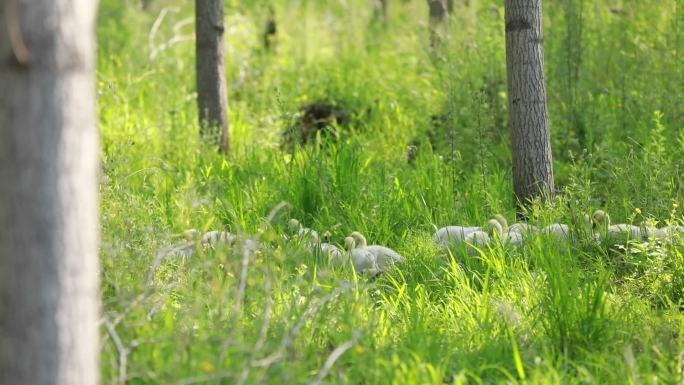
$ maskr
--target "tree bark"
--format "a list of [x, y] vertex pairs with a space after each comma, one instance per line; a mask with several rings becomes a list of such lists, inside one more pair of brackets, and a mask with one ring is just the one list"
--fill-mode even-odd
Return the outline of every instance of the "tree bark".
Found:
[[373, 18], [376, 20], [381, 20], [385, 24], [387, 24], [389, 19], [389, 0], [373, 0]]
[[99, 137], [96, 125], [94, 72], [95, 68], [95, 36], [96, 0], [5, 0], [0, 6], [0, 153], [0, 385], [96, 385], [99, 381], [99, 340], [98, 175]]
[[214, 143], [218, 143], [220, 147], [226, 154], [230, 154], [230, 146], [228, 112], [228, 103], [223, 49], [224, 29], [224, 17], [223, 0], [195, 0], [196, 24], [196, 64], [199, 119], [201, 135], [205, 138], [210, 138]]
[[429, 6], [429, 13], [430, 19], [433, 19], [438, 22], [443, 22], [446, 17], [453, 11], [453, 0], [428, 0]]
[[264, 49], [268, 51], [273, 47], [276, 39], [277, 31], [277, 24], [275, 15], [275, 11], [271, 5], [268, 11], [268, 16], [264, 26], [263, 41]]
[[445, 24], [447, 17], [453, 10], [453, 0], [428, 0], [429, 10], [429, 25], [428, 25], [430, 37], [430, 46], [433, 48], [441, 44], [441, 39], [439, 35], [439, 29], [441, 25]]
[[509, 111], [511, 130], [514, 188], [517, 200], [524, 205], [537, 196], [550, 196], [554, 190], [554, 184], [546, 92], [544, 68], [542, 20], [542, 0], [505, 0], [505, 24]]

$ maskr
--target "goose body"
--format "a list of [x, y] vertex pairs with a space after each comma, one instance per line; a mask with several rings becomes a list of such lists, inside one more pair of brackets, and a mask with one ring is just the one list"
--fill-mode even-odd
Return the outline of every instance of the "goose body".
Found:
[[647, 228], [647, 234], [649, 238], [659, 239], [664, 240], [672, 240], [672, 238], [680, 237], [684, 237], [684, 226], [673, 225], [669, 225], [661, 228]]
[[464, 240], [467, 246], [467, 250], [468, 254], [473, 255], [478, 255], [478, 248], [481, 248], [491, 243], [491, 237], [487, 232], [480, 230], [467, 234]]
[[483, 231], [483, 227], [475, 227], [454, 225], [452, 226], [448, 226], [438, 229], [432, 237], [433, 241], [447, 249], [454, 248], [464, 241], [468, 234], [478, 231]]
[[190, 258], [194, 256], [196, 252], [195, 247], [195, 243], [186, 241], [184, 242], [180, 242], [167, 247], [161, 251], [165, 258], [173, 257], [180, 258]]
[[561, 240], [565, 240], [570, 239], [571, 235], [571, 231], [569, 226], [565, 224], [558, 223], [554, 223], [549, 225], [542, 228], [541, 232], [548, 235], [553, 236]]
[[525, 237], [522, 233], [515, 231], [510, 230], [506, 232], [503, 233], [501, 237], [503, 242], [510, 245], [517, 246], [523, 243]]
[[326, 254], [340, 254], [341, 252], [339, 248], [335, 245], [327, 243], [320, 243], [319, 247], [322, 253]]
[[487, 222], [486, 231], [482, 230], [474, 231], [466, 235], [464, 241], [467, 246], [467, 252], [471, 255], [476, 255], [480, 252], [478, 250], [492, 243], [494, 237], [498, 237], [501, 239], [503, 232], [501, 223], [496, 219], [492, 219]]
[[684, 242], [684, 226], [672, 225], [673, 226], [668, 226], [669, 228], [669, 239], [673, 240], [677, 240], [677, 238], [680, 242]]
[[305, 240], [311, 242], [320, 242], [320, 238], [317, 232], [313, 229], [302, 226], [298, 220], [293, 218], [288, 223], [288, 228], [292, 234], [302, 240]]
[[214, 248], [221, 245], [226, 245], [231, 246], [235, 241], [237, 237], [233, 234], [223, 231], [209, 231], [203, 234], [198, 230], [194, 229], [190, 229], [183, 232], [184, 236], [188, 242], [206, 247]]
[[343, 265], [346, 261], [343, 251], [341, 250], [335, 245], [328, 243], [322, 243], [317, 246], [317, 251], [320, 251], [321, 255], [327, 258], [330, 263], [334, 265]]
[[210, 231], [202, 235], [200, 242], [204, 245], [208, 245], [214, 247], [218, 245], [223, 244], [231, 245], [236, 241], [236, 236], [228, 232], [220, 231]]
[[318, 233], [314, 230], [309, 228], [303, 227], [299, 230], [298, 234], [301, 239], [309, 238], [314, 241], [320, 241]]
[[508, 232], [515, 232], [520, 234], [524, 236], [532, 235], [537, 232], [538, 232], [538, 228], [535, 226], [530, 224], [524, 223], [515, 223], [508, 228]]
[[367, 245], [367, 239], [359, 232], [354, 231], [350, 236], [354, 241], [357, 248], [370, 252], [374, 256], [377, 267], [380, 271], [385, 271], [396, 263], [401, 262], [405, 259], [401, 254], [388, 247], [377, 245]]
[[646, 232], [644, 229], [638, 226], [629, 224], [617, 224], [615, 225], [611, 225], [608, 227], [607, 234], [612, 237], [617, 237], [621, 236], [626, 235], [631, 239], [641, 239], [645, 238]]
[[517, 246], [523, 242], [525, 237], [532, 234], [537, 230], [536, 226], [530, 225], [526, 223], [515, 223], [509, 227], [506, 218], [500, 214], [496, 214], [493, 219], [501, 226], [496, 226], [494, 222], [490, 222], [488, 226], [490, 228], [490, 232], [494, 232], [498, 233], [499, 239], [503, 244]]
[[366, 250], [358, 249], [352, 249], [351, 254], [355, 269], [358, 273], [362, 274], [366, 274], [372, 276], [379, 274], [381, 272], [379, 268], [376, 260], [374, 255]]
[[646, 228], [647, 237], [650, 239], [654, 239], [661, 240], [669, 238], [673, 232], [673, 228], [677, 226], [666, 226], [659, 228], [655, 227], [655, 225], [651, 223], [647, 223]]
[[639, 226], [628, 224], [611, 224], [609, 215], [602, 210], [596, 210], [592, 216], [593, 222], [598, 229], [601, 239], [610, 242], [622, 242], [632, 240], [642, 240], [647, 238], [647, 229]]
[[378, 267], [376, 256], [372, 253], [364, 248], [358, 248], [356, 245], [356, 241], [352, 236], [345, 238], [345, 245], [355, 269], [358, 274], [369, 275], [373, 276], [378, 274], [381, 271]]
[[234, 248], [239, 247], [244, 251], [253, 252], [260, 248], [260, 244], [251, 238], [238, 236], [224, 231], [209, 231], [203, 234], [198, 230], [194, 229], [190, 229], [183, 232], [186, 241], [169, 246], [167, 256], [189, 258], [195, 255], [197, 246], [207, 249], [214, 249], [220, 247], [229, 247]]

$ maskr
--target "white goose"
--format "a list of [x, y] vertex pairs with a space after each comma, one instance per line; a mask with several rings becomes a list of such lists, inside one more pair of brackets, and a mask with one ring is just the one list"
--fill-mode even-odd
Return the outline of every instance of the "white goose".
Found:
[[181, 258], [190, 258], [194, 256], [196, 252], [195, 248], [196, 244], [195, 242], [185, 241], [183, 242], [179, 242], [160, 250], [160, 255], [164, 255], [162, 258], [176, 257]]
[[366, 250], [374, 255], [377, 266], [380, 271], [385, 271], [396, 263], [401, 262], [405, 259], [403, 256], [392, 249], [384, 246], [376, 245], [367, 245], [367, 240], [360, 232], [355, 231], [350, 234], [350, 237], [354, 239], [356, 247], [361, 249]]
[[200, 245], [206, 248], [210, 248], [214, 249], [222, 246], [233, 247], [238, 246], [252, 252], [256, 251], [260, 247], [259, 243], [249, 237], [236, 235], [229, 232], [212, 230], [203, 234], [199, 231], [195, 229], [190, 229], [183, 232], [188, 242], [196, 245]]
[[507, 219], [501, 214], [495, 214], [493, 218], [491, 219], [495, 219], [501, 226], [504, 231], [508, 229], [509, 226], [508, 223]]
[[336, 245], [327, 243], [322, 243], [318, 246], [322, 255], [327, 256], [332, 259], [341, 258], [343, 254], [342, 252]]
[[595, 227], [591, 217], [587, 214], [584, 214], [583, 219], [583, 225], [584, 225], [583, 229], [585, 238], [597, 243], [601, 243], [601, 238], [600, 233], [593, 227]]
[[547, 226], [546, 226], [541, 229], [541, 233], [547, 235], [552, 236], [560, 240], [567, 240], [571, 239], [571, 230], [569, 226], [565, 224], [559, 223], [553, 223]]
[[[210, 231], [204, 234], [196, 229], [189, 229], [183, 232], [183, 236], [187, 240], [183, 243], [187, 246], [181, 249], [175, 254], [186, 256], [190, 256], [194, 255], [196, 246], [201, 246], [205, 248], [215, 248], [222, 245], [231, 245], [235, 237], [235, 236], [227, 232], [219, 231]], [[181, 246], [181, 243], [177, 244]]]
[[509, 230], [502, 233], [501, 237], [501, 241], [508, 245], [517, 246], [521, 245], [524, 241], [526, 235], [517, 231], [513, 231], [509, 229]]
[[678, 237], [684, 239], [684, 226], [672, 225], [665, 226], [660, 228], [656, 228], [653, 224], [649, 224], [646, 228], [647, 234], [649, 239], [651, 238], [660, 240], [671, 241]]
[[609, 215], [604, 210], [596, 210], [592, 216], [592, 220], [599, 232], [601, 239], [609, 242], [633, 240], [644, 240], [647, 236], [647, 232], [645, 228], [629, 224], [611, 224]]
[[238, 244], [246, 250], [253, 252], [259, 248], [259, 244], [250, 238], [242, 237], [223, 231], [210, 231], [203, 234], [198, 229], [190, 229], [183, 232], [183, 235], [186, 241], [177, 243], [167, 248], [169, 250], [166, 257], [183, 257], [188, 258], [193, 257], [196, 253], [197, 246], [207, 249], [215, 249], [222, 246], [234, 247]]
[[684, 226], [680, 225], [672, 225], [670, 226], [666, 226], [669, 228], [668, 232], [670, 236], [670, 239], [677, 239], [681, 242], [684, 242]]
[[492, 238], [496, 232], [501, 237], [503, 230], [501, 224], [495, 218], [488, 221], [486, 228], [488, 231], [481, 230], [473, 231], [466, 235], [464, 241], [468, 247], [466, 249], [469, 255], [476, 255], [480, 252], [478, 250], [492, 243]]
[[508, 226], [508, 231], [511, 232], [516, 232], [524, 236], [529, 236], [533, 235], [539, 231], [539, 229], [535, 226], [531, 224], [523, 223], [514, 223], [514, 224], [509, 227]]
[[215, 247], [222, 244], [231, 245], [235, 242], [236, 236], [228, 232], [215, 230], [207, 232], [203, 234], [195, 229], [191, 229], [184, 232], [185, 237], [190, 241], [197, 241], [204, 246], [208, 246]]
[[321, 241], [320, 240], [318, 233], [314, 230], [310, 228], [304, 227], [297, 219], [291, 218], [288, 223], [288, 228], [291, 234], [292, 234], [300, 239], [316, 243]]
[[491, 229], [497, 231], [500, 239], [503, 243], [516, 246], [520, 245], [526, 237], [537, 231], [537, 227], [526, 223], [515, 223], [509, 227], [506, 218], [500, 214], [495, 214], [494, 219], [499, 223], [500, 227], [495, 226]]
[[434, 242], [447, 249], [455, 250], [458, 245], [465, 240], [466, 236], [471, 233], [477, 231], [483, 231], [482, 227], [453, 225], [440, 228], [436, 231], [432, 238]]
[[[376, 256], [372, 253], [364, 248], [358, 248], [355, 239], [350, 236], [345, 238], [345, 247], [350, 257], [355, 269], [358, 274], [374, 276], [380, 273], [380, 269], [378, 267]], [[333, 262], [338, 265], [342, 265], [347, 263], [349, 259], [347, 258], [342, 258], [338, 259], [334, 259]]]
[[[328, 262], [336, 265], [345, 263], [344, 253], [336, 245], [326, 242], [322, 242], [322, 243], [314, 245], [315, 252], [320, 252], [321, 255], [327, 258]], [[324, 240], [329, 240], [331, 235], [329, 231], [325, 231], [327, 232], [323, 235]]]

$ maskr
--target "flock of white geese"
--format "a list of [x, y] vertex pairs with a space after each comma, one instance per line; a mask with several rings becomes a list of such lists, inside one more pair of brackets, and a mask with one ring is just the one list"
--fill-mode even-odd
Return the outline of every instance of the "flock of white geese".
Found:
[[640, 226], [629, 224], [611, 224], [610, 217], [604, 210], [597, 210], [590, 216], [586, 213], [581, 224], [570, 226], [566, 224], [556, 223], [541, 227], [526, 223], [516, 223], [509, 226], [504, 216], [498, 214], [488, 221], [486, 227], [456, 226], [448, 226], [438, 229], [432, 239], [438, 244], [450, 250], [456, 250], [462, 243], [470, 254], [477, 254], [479, 249], [498, 242], [508, 246], [519, 246], [528, 238], [540, 235], [576, 242], [582, 237], [588, 240], [601, 244], [609, 244], [625, 243], [629, 241], [645, 241], [650, 239], [671, 242], [676, 239], [684, 239], [684, 226], [670, 225], [658, 228], [654, 224], [647, 222]]
[[[432, 237], [433, 241], [447, 250], [454, 252], [462, 250], [470, 254], [478, 254], [482, 249], [499, 243], [507, 247], [516, 247], [524, 243], [527, 238], [542, 235], [568, 241], [577, 242], [581, 236], [593, 242], [608, 244], [624, 243], [631, 240], [635, 241], [658, 240], [665, 242], [672, 242], [677, 239], [684, 240], [684, 226], [672, 225], [661, 227], [646, 223], [642, 226], [627, 224], [611, 224], [609, 215], [604, 210], [597, 210], [590, 216], [585, 213], [582, 224], [571, 226], [560, 223], [556, 223], [541, 227], [526, 223], [516, 223], [509, 226], [505, 217], [499, 214], [490, 219], [485, 227], [454, 225], [439, 228]], [[344, 241], [344, 249], [328, 242], [323, 242], [317, 231], [303, 226], [297, 219], [291, 219], [288, 223], [289, 234], [286, 239], [297, 242], [316, 253], [325, 257], [330, 264], [337, 267], [352, 266], [357, 273], [372, 276], [378, 275], [406, 259], [402, 255], [388, 247], [379, 245], [369, 245], [364, 235], [357, 231], [352, 232]], [[183, 233], [187, 241], [172, 246], [166, 250], [169, 255], [190, 257], [194, 255], [196, 247], [213, 248], [220, 246], [240, 248], [249, 252], [255, 251], [262, 246], [255, 240], [222, 231], [211, 231], [203, 233], [193, 229]]]

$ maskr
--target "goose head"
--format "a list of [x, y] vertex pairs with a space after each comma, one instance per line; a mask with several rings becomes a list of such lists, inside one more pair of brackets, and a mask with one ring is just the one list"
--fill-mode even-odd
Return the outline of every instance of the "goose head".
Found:
[[[486, 228], [490, 236], [496, 236], [494, 235], [500, 236], [504, 233], [504, 229], [502, 225], [499, 220], [495, 218], [488, 221]], [[505, 222], [505, 217], [504, 220]]]
[[508, 223], [506, 219], [503, 215], [499, 214], [495, 214], [493, 218], [494, 219], [501, 225], [502, 230], [507, 230], [508, 228]]
[[600, 227], [598, 228], [604, 231], [607, 230], [610, 225], [610, 218], [609, 216], [605, 211], [601, 210], [596, 210], [593, 214], [591, 219], [594, 225]]
[[364, 235], [357, 231], [355, 231], [351, 233], [350, 238], [351, 236], [354, 240], [357, 247], [363, 248], [367, 246], [367, 241]]
[[301, 223], [296, 219], [293, 218], [288, 221], [288, 228], [290, 232], [294, 233], [298, 233], [301, 228]]
[[347, 237], [346, 237], [344, 241], [344, 245], [346, 250], [350, 251], [356, 247], [356, 242], [353, 237], [349, 236]]

